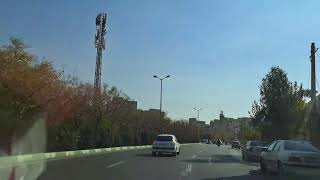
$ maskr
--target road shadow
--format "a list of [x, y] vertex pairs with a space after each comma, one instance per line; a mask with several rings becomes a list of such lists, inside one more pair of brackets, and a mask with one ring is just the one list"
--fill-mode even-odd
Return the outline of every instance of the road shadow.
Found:
[[[247, 161], [245, 161], [238, 157], [233, 155], [211, 155], [211, 163], [239, 163], [251, 166], [259, 166], [259, 163], [253, 160]], [[205, 156], [205, 158], [203, 158], [200, 156], [201, 157], [185, 159], [180, 160], [180, 162], [193, 163], [208, 163], [209, 161], [209, 160], [208, 156]]]
[[258, 166], [260, 166], [258, 160], [254, 159], [249, 159], [245, 160], [241, 160], [241, 163], [244, 164]]
[[223, 177], [217, 178], [210, 178], [200, 179], [203, 180], [283, 180], [275, 175], [263, 174], [260, 169], [258, 170], [251, 170], [249, 173], [249, 174], [238, 176]]
[[257, 170], [250, 170], [248, 174], [239, 176], [234, 176], [215, 178], [205, 178], [200, 180], [299, 180], [303, 179], [312, 180], [319, 180], [319, 177], [303, 176], [289, 175], [291, 176], [282, 176], [284, 177], [279, 176], [275, 173], [262, 173], [260, 168]]
[[[234, 156], [230, 155], [211, 155], [212, 163], [240, 163], [242, 160]], [[201, 156], [199, 156], [196, 158], [185, 159], [181, 160], [182, 162], [195, 163], [208, 163], [208, 156], [203, 156], [206, 158], [202, 158]]]
[[160, 157], [175, 157], [171, 154], [160, 154], [156, 156], [152, 156], [152, 154], [150, 153], [145, 153], [141, 154], [136, 154], [136, 156], [141, 157], [153, 157], [151, 158]]
[[153, 157], [151, 153], [146, 153], [142, 154], [136, 154], [136, 156], [141, 157]]

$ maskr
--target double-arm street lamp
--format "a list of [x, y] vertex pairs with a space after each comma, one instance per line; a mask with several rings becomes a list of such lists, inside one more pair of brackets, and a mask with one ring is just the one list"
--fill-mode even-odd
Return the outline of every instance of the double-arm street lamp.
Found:
[[161, 117], [162, 107], [162, 81], [165, 79], [170, 77], [170, 75], [168, 75], [164, 77], [161, 78], [155, 75], [152, 77], [159, 79], [160, 81], [161, 86], [160, 91], [160, 121], [161, 119], [162, 115]]
[[197, 119], [199, 122], [199, 112], [204, 109], [201, 108], [192, 108], [197, 111]]

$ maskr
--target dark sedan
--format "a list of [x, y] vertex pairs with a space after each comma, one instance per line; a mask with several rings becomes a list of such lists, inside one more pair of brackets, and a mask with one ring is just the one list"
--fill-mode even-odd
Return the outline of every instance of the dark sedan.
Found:
[[240, 149], [241, 147], [240, 142], [238, 141], [233, 141], [232, 145], [231, 143], [231, 148], [236, 148]]
[[262, 152], [268, 148], [268, 144], [266, 142], [258, 141], [248, 141], [246, 145], [242, 150], [242, 156], [243, 160], [254, 159], [254, 160], [258, 160], [259, 157]]

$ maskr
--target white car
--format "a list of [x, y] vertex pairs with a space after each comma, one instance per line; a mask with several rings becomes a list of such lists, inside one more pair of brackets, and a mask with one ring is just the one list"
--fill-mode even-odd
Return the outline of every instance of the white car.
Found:
[[157, 136], [152, 146], [152, 155], [155, 156], [158, 154], [165, 153], [169, 153], [175, 155], [173, 156], [179, 155], [180, 151], [180, 145], [177, 139], [174, 135], [168, 134], [161, 134]]
[[283, 140], [276, 140], [271, 144], [265, 152], [262, 152], [259, 159], [261, 170], [263, 172], [270, 171], [277, 172], [281, 175], [286, 174], [289, 167], [304, 167], [310, 169], [315, 169], [320, 172], [320, 157], [320, 150], [315, 147], [309, 142], [305, 141]]

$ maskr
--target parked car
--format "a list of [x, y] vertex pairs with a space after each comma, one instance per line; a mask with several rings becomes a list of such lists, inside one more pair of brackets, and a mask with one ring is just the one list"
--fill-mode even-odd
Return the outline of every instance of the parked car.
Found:
[[231, 145], [231, 148], [236, 148], [240, 149], [241, 147], [240, 142], [238, 141], [233, 141]]
[[276, 140], [270, 145], [266, 151], [261, 153], [259, 160], [260, 165], [262, 172], [270, 171], [277, 172], [281, 175], [287, 174], [288, 168], [293, 167], [302, 167], [314, 170], [319, 171], [320, 165], [320, 150], [313, 146], [310, 142], [304, 141], [282, 140]]
[[180, 145], [177, 139], [174, 135], [168, 134], [161, 134], [156, 137], [154, 142], [152, 146], [152, 155], [155, 156], [158, 154], [165, 153], [169, 153], [174, 155], [175, 156], [180, 154]]
[[246, 145], [242, 149], [242, 158], [243, 160], [247, 160], [251, 159], [258, 160], [262, 152], [268, 148], [268, 146], [266, 142], [258, 141], [248, 141]]

